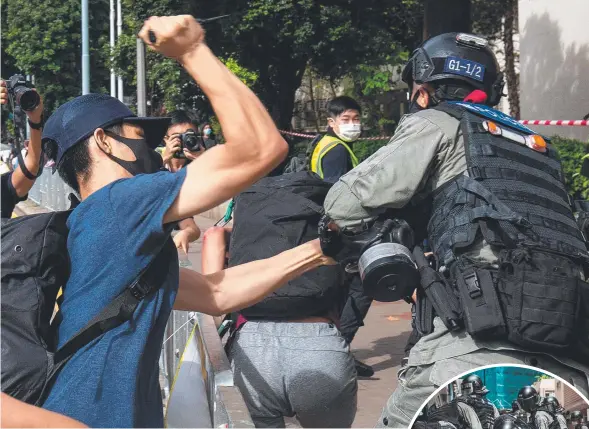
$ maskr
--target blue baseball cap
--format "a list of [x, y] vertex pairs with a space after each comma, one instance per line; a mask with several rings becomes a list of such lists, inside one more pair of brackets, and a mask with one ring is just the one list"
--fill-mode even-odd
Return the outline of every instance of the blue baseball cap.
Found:
[[137, 125], [143, 128], [147, 145], [154, 149], [162, 142], [172, 119], [161, 117], [138, 117], [124, 104], [119, 100], [106, 94], [86, 94], [78, 97], [60, 106], [47, 120], [43, 130], [42, 142], [53, 141], [57, 144], [57, 154], [55, 160], [55, 167], [59, 166], [64, 154], [76, 144], [87, 139], [99, 128], [104, 128], [124, 122]]

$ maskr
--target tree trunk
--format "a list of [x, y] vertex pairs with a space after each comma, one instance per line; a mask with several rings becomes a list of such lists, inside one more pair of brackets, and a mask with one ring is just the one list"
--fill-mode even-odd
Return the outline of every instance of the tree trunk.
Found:
[[[260, 83], [263, 87], [262, 93], [266, 95], [261, 97], [279, 129], [292, 129], [291, 123], [293, 114], [296, 90], [301, 86], [305, 69], [307, 64], [307, 58], [282, 64], [277, 64], [273, 75], [281, 77], [276, 83], [270, 76]], [[262, 72], [259, 76], [262, 77]]]
[[316, 132], [319, 133], [320, 132], [319, 125], [319, 114], [314, 96], [313, 83], [312, 72], [309, 68], [308, 73], [308, 77], [309, 93], [312, 110], [313, 110], [315, 126]]
[[426, 0], [425, 5], [423, 32], [423, 39], [425, 40], [437, 35], [449, 32], [471, 32], [471, 0]]
[[519, 83], [519, 76], [516, 71], [515, 67], [516, 59], [516, 54], [514, 48], [514, 35], [518, 30], [518, 0], [507, 0], [506, 10], [502, 37], [505, 48], [505, 73], [508, 90], [508, 98], [510, 109], [510, 115], [519, 120], [520, 116]]

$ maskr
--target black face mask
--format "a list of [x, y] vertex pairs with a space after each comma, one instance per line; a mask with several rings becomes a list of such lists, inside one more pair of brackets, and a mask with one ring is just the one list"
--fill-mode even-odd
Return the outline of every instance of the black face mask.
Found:
[[111, 132], [105, 131], [105, 134], [124, 144], [131, 149], [136, 159], [135, 161], [126, 161], [109, 154], [106, 155], [134, 176], [141, 174], [149, 174], [157, 172], [163, 169], [163, 161], [161, 156], [154, 150], [148, 147], [145, 139], [132, 139], [120, 136]]

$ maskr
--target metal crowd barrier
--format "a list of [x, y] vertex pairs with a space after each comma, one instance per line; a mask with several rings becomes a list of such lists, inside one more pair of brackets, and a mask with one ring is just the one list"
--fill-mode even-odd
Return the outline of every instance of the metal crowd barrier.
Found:
[[[195, 312], [173, 311], [168, 322], [160, 359], [160, 383], [162, 390], [163, 404], [166, 414], [167, 427], [255, 427], [238, 388], [234, 386], [231, 368], [215, 326], [214, 319], [210, 316]], [[30, 199], [41, 206], [51, 210], [67, 210], [69, 206], [68, 196], [72, 191], [57, 174], [52, 174], [48, 169], [36, 181], [29, 194]], [[175, 381], [180, 387], [179, 379], [185, 376], [194, 381], [188, 390], [184, 389], [175, 390]], [[191, 356], [184, 356], [181, 367], [179, 365], [189, 339], [189, 349], [197, 351]], [[195, 377], [195, 368], [199, 368], [199, 376]], [[173, 397], [174, 404], [168, 401]], [[186, 416], [192, 420], [186, 422]]]

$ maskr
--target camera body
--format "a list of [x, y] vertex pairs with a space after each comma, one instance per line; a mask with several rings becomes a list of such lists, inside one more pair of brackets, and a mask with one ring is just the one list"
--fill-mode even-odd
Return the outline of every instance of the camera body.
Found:
[[23, 75], [15, 74], [6, 81], [6, 85], [9, 96], [11, 97], [14, 103], [19, 106], [25, 111], [33, 111], [40, 104], [40, 98], [38, 93], [33, 89], [31, 89], [30, 84]]
[[179, 158], [186, 158], [183, 152], [184, 149], [193, 152], [200, 150], [204, 145], [202, 137], [192, 130], [187, 131], [178, 135], [180, 142], [180, 150], [174, 154], [174, 157]]

